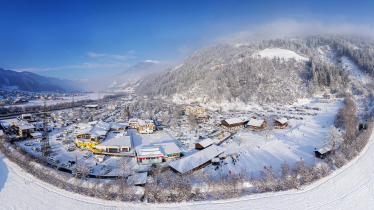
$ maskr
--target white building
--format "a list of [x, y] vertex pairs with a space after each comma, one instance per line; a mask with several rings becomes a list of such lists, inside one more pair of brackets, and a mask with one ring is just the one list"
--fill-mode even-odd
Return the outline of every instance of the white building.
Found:
[[162, 152], [159, 147], [153, 147], [150, 146], [146, 147], [142, 147], [137, 149], [136, 151], [138, 164], [140, 165], [144, 165], [153, 164], [162, 163], [162, 159], [165, 155]]
[[102, 150], [104, 152], [112, 153], [129, 152], [131, 149], [131, 138], [130, 136], [126, 136], [125, 132], [121, 131], [110, 131], [104, 140], [101, 140], [99, 144], [93, 146], [94, 148], [98, 150]]

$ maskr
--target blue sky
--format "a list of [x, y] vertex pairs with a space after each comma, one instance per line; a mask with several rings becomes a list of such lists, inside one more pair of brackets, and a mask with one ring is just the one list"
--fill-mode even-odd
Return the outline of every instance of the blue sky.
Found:
[[317, 22], [325, 26], [347, 24], [352, 27], [359, 25], [370, 31], [372, 26], [374, 2], [329, 1], [190, 1], [58, 1], [0, 1], [0, 68], [19, 70], [27, 70], [41, 75], [72, 79], [86, 79], [95, 80], [108, 76], [114, 75], [141, 61], [148, 60], [154, 60], [166, 62], [176, 62], [181, 60], [204, 45], [213, 44], [225, 37], [234, 35], [242, 31], [255, 30], [264, 25], [276, 24], [280, 20], [296, 21], [299, 26], [304, 23], [313, 24]]

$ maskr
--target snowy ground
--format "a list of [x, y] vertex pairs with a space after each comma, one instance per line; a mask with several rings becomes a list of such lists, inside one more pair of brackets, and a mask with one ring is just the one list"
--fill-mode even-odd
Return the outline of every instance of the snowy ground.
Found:
[[344, 209], [371, 209], [374, 204], [374, 196], [373, 192], [374, 188], [374, 167], [372, 163], [374, 156], [373, 135], [369, 144], [360, 156], [351, 161], [348, 165], [336, 171], [331, 175], [307, 187], [303, 190], [292, 190], [283, 192], [256, 194], [244, 196], [240, 198], [227, 200], [194, 202], [171, 204], [148, 204], [120, 203], [112, 201], [104, 201], [75, 194], [56, 188], [50, 185], [35, 179], [28, 174], [22, 171], [18, 166], [4, 158], [0, 159], [0, 195], [1, 209], [65, 209], [121, 209], [125, 208], [148, 209], [255, 209]]
[[309, 59], [305, 57], [299, 55], [293, 51], [289, 50], [281, 49], [275, 48], [277, 49], [265, 49], [257, 53], [255, 56], [257, 55], [261, 55], [262, 58], [267, 57], [271, 59], [275, 57], [283, 58], [287, 59], [294, 58], [297, 60], [308, 61]]
[[[70, 97], [63, 97], [62, 96], [63, 100], [44, 100], [46, 101], [41, 100], [39, 99], [31, 100], [27, 103], [22, 103], [13, 105], [9, 105], [3, 107], [8, 108], [11, 106], [21, 106], [40, 105], [44, 105], [44, 101], [47, 105], [49, 105], [67, 102], [72, 102], [72, 96], [68, 96]], [[96, 93], [91, 93], [85, 94], [81, 96], [76, 96], [74, 97], [74, 101], [85, 100], [92, 99], [90, 100], [95, 100], [99, 99], [99, 94], [99, 93], [94, 92]], [[111, 93], [101, 93], [100, 96], [100, 98], [103, 98], [104, 95], [111, 95]]]
[[[228, 164], [218, 168], [226, 174], [232, 170], [240, 171], [242, 167], [246, 167], [248, 176], [252, 175], [257, 176], [260, 170], [266, 167], [272, 166], [278, 172], [280, 172], [280, 164], [286, 161], [291, 165], [301, 158], [309, 164], [313, 163], [316, 159], [313, 151], [321, 147], [322, 136], [328, 132], [331, 125], [333, 125], [336, 114], [339, 108], [343, 106], [343, 102], [339, 100], [331, 104], [317, 103], [317, 99], [302, 104], [308, 106], [321, 108], [321, 111], [309, 111], [312, 113], [317, 113], [317, 116], [303, 115], [303, 120], [290, 119], [291, 129], [277, 129], [270, 132], [271, 136], [267, 140], [259, 131], [251, 131], [244, 129], [236, 134], [234, 138], [234, 142], [226, 146], [227, 147], [226, 154], [236, 153], [240, 155], [239, 160], [233, 165], [231, 158], [225, 159]], [[245, 141], [239, 146], [238, 141], [235, 141], [239, 137]], [[273, 120], [269, 120], [268, 124], [272, 124]], [[242, 115], [248, 117], [250, 115]]]

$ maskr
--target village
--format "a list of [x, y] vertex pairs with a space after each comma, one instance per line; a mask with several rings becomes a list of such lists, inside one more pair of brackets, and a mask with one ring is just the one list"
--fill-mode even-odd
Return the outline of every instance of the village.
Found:
[[[155, 165], [166, 167], [176, 173], [188, 173], [204, 168], [215, 173], [229, 174], [233, 171], [245, 170], [247, 174], [257, 174], [259, 169], [278, 165], [286, 159], [290, 161], [297, 161], [301, 158], [308, 162], [313, 162], [316, 157], [322, 157], [330, 152], [330, 148], [322, 148], [320, 142], [321, 136], [327, 133], [329, 126], [333, 124], [334, 118], [338, 108], [342, 106], [341, 100], [327, 94], [320, 98], [305, 102], [299, 106], [294, 106], [271, 108], [250, 108], [250, 110], [211, 110], [200, 106], [182, 105], [177, 105], [161, 99], [150, 99], [127, 93], [122, 97], [101, 101], [97, 104], [85, 105], [81, 107], [49, 112], [47, 127], [48, 133], [44, 131], [43, 114], [23, 114], [19, 117], [0, 120], [0, 134], [8, 135], [11, 140], [34, 156], [43, 156], [42, 150], [43, 138], [47, 133], [51, 152], [46, 155], [48, 162], [61, 170], [73, 173], [79, 165], [81, 171], [85, 171], [85, 176], [112, 179], [124, 173], [128, 176], [136, 175], [145, 178]], [[146, 178], [141, 183], [145, 184]]]

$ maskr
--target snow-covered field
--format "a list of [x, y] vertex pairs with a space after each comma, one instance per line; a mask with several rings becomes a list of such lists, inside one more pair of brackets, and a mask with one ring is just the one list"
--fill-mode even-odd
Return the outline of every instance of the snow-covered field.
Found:
[[[271, 136], [267, 139], [259, 131], [248, 131], [248, 129], [244, 129], [236, 134], [233, 143], [227, 145], [226, 154], [236, 153], [241, 155], [235, 165], [229, 159], [225, 161], [229, 164], [219, 168], [227, 174], [230, 171], [240, 171], [242, 167], [246, 167], [248, 176], [258, 176], [259, 170], [271, 166], [276, 172], [280, 172], [280, 164], [286, 161], [292, 165], [301, 158], [309, 164], [312, 164], [316, 159], [313, 152], [315, 148], [320, 149], [322, 138], [329, 130], [329, 126], [333, 125], [336, 114], [339, 108], [343, 107], [343, 103], [339, 100], [330, 104], [317, 103], [317, 98], [303, 105], [314, 107], [318, 107], [322, 111], [309, 110], [310, 113], [317, 113], [317, 116], [307, 115], [302, 115], [303, 120], [299, 120], [293, 119], [289, 120], [292, 129], [277, 129], [270, 132]], [[237, 138], [241, 138], [244, 140], [239, 147]], [[273, 120], [269, 120], [267, 124], [272, 124]], [[242, 115], [248, 117], [250, 115]]]
[[277, 49], [265, 49], [257, 53], [257, 55], [261, 55], [262, 58], [267, 57], [271, 59], [275, 57], [283, 58], [287, 59], [294, 58], [297, 60], [308, 61], [309, 59], [305, 57], [299, 55], [293, 51], [289, 50], [281, 49], [275, 48]]
[[[45, 101], [39, 99], [33, 100], [31, 100], [27, 103], [22, 103], [14, 105], [11, 105], [3, 106], [7, 108], [11, 106], [21, 106], [40, 105], [44, 105], [44, 102], [48, 105], [56, 104], [66, 102], [72, 102], [72, 96], [68, 96], [70, 97], [63, 97], [62, 96], [63, 100], [45, 100]], [[84, 94], [81, 96], [76, 96], [74, 97], [74, 101], [85, 100], [95, 100], [99, 99], [99, 94], [100, 93], [93, 93]], [[103, 98], [104, 95], [111, 95], [111, 93], [101, 93], [100, 96], [100, 98]]]
[[259, 209], [356, 209], [371, 209], [374, 204], [374, 194], [372, 193], [374, 189], [374, 167], [372, 163], [374, 156], [373, 135], [368, 145], [364, 150], [362, 155], [354, 159], [347, 165], [336, 171], [331, 175], [307, 187], [303, 190], [292, 190], [283, 192], [256, 194], [244, 196], [240, 198], [227, 200], [194, 202], [171, 204], [148, 204], [120, 203], [112, 201], [104, 201], [71, 193], [54, 187], [50, 185], [35, 179], [28, 174], [22, 171], [18, 166], [4, 158], [0, 159], [0, 209], [39, 209], [37, 210], [50, 209], [121, 209], [125, 208], [148, 209]]

